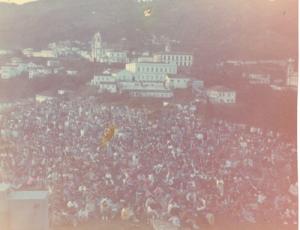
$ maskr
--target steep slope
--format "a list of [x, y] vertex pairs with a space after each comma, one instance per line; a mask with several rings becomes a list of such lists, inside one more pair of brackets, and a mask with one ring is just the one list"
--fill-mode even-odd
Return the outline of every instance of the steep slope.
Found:
[[[138, 4], [133, 0], [42, 0], [20, 6], [7, 4], [0, 4], [0, 47], [11, 47], [16, 48], [36, 46], [43, 46], [52, 41], [67, 39], [89, 40], [93, 33], [99, 30], [103, 33], [104, 39], [113, 42], [125, 37], [130, 41], [132, 46], [141, 47], [146, 40], [153, 34], [158, 35], [166, 35], [172, 38], [180, 40], [185, 48], [196, 51], [200, 57], [209, 59], [237, 57], [244, 58], [277, 58], [297, 55], [297, 0], [274, 1], [262, 0], [155, 0], [151, 3], [143, 4]], [[143, 17], [144, 8], [149, 6], [152, 8], [152, 17]]]

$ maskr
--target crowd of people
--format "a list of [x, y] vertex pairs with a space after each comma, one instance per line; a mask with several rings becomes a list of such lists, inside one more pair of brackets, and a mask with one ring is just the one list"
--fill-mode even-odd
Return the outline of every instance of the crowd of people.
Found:
[[[143, 221], [150, 222], [157, 219], [167, 221], [178, 228], [199, 229], [199, 223], [204, 222], [211, 224], [220, 216], [224, 215], [238, 222], [277, 221], [284, 224], [297, 224], [297, 163], [296, 144], [286, 140], [282, 134], [262, 129], [215, 119], [203, 120], [198, 111], [193, 109], [190, 105], [166, 105], [155, 112], [145, 107], [135, 108], [124, 105], [100, 104], [95, 97], [83, 98], [79, 97], [71, 100], [54, 99], [40, 103], [30, 101], [17, 105], [12, 109], [0, 115], [1, 142], [0, 147], [0, 183], [9, 183], [15, 189], [47, 189], [49, 193], [49, 212], [52, 226], [67, 223], [75, 224], [95, 219], [109, 220], [120, 219], [137, 223]], [[106, 145], [101, 144], [101, 139], [106, 129], [114, 126], [114, 135]]]

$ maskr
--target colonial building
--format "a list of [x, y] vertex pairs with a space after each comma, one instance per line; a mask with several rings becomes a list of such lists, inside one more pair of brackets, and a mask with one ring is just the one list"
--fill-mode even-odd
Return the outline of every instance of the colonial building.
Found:
[[126, 92], [130, 95], [136, 97], [145, 97], [168, 98], [173, 97], [172, 89], [184, 89], [188, 88], [189, 84], [189, 78], [185, 76], [181, 75], [177, 75], [177, 67], [176, 63], [148, 62], [134, 62], [126, 64], [125, 69], [117, 72], [106, 71], [99, 75], [94, 76], [90, 84], [99, 88], [99, 91], [103, 91], [105, 90], [115, 94], [117, 92], [122, 93]]
[[[169, 98], [173, 96], [172, 92], [166, 85], [166, 74], [171, 73], [177, 73], [177, 66], [173, 64], [164, 63], [146, 62], [137, 62], [133, 63], [126, 64], [126, 71], [122, 74], [118, 75], [118, 80], [124, 80], [124, 74], [129, 81], [125, 82], [124, 81], [119, 83], [119, 89], [124, 92], [125, 90], [130, 91], [130, 95], [137, 97], [146, 97]], [[123, 77], [120, 76], [123, 75]]]
[[154, 61], [161, 62], [170, 63], [174, 63], [179, 67], [177, 68], [187, 67], [191, 67], [193, 64], [193, 56], [192, 54], [184, 53], [176, 52], [178, 53], [172, 52], [165, 52], [163, 53], [158, 53], [153, 55], [153, 56]]
[[206, 93], [208, 98], [211, 103], [220, 104], [234, 104], [236, 101], [236, 92], [225, 87], [221, 86], [215, 86], [206, 90]]
[[166, 79], [166, 75], [169, 74], [177, 74], [177, 66], [175, 63], [171, 63], [151, 62], [134, 62], [136, 63], [132, 63], [126, 64], [126, 70], [134, 74], [134, 80], [139, 81], [165, 81]]

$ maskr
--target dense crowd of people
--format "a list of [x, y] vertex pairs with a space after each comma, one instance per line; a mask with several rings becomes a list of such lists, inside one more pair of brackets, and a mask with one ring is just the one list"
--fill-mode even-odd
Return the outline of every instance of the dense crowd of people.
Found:
[[[1, 142], [0, 153], [0, 183], [9, 183], [15, 189], [49, 189], [50, 218], [52, 225], [67, 223], [75, 224], [93, 219], [100, 219], [107, 221], [117, 218], [134, 222], [146, 221], [150, 222], [156, 219], [164, 220], [179, 228], [198, 229], [201, 220], [213, 224], [218, 215], [225, 215], [237, 221], [255, 222], [261, 220], [272, 222], [277, 221], [286, 224], [297, 224], [297, 167], [296, 144], [285, 140], [284, 136], [278, 133], [261, 129], [214, 119], [203, 121], [191, 105], [166, 105], [155, 112], [146, 107], [134, 108], [123, 105], [99, 104], [95, 97], [79, 98], [71, 100], [54, 99], [40, 103], [31, 101], [17, 105], [9, 111], [0, 115]], [[101, 144], [101, 138], [106, 128], [116, 127], [114, 135], [106, 145]]]

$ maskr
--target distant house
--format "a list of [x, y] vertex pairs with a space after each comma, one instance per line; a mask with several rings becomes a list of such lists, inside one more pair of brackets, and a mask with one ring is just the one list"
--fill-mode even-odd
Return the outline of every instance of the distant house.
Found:
[[250, 74], [249, 74], [247, 78], [248, 78], [248, 82], [251, 84], [269, 85], [271, 82], [271, 76], [268, 74], [256, 74], [252, 73]]
[[41, 102], [49, 101], [55, 99], [56, 95], [56, 93], [46, 91], [46, 92], [41, 93], [37, 94], [36, 94], [35, 98], [36, 102], [43, 103]]
[[0, 50], [0, 56], [9, 54], [12, 52], [9, 50]]
[[78, 71], [76, 70], [68, 70], [66, 71], [67, 75], [71, 76], [75, 76], [78, 75]]
[[208, 98], [211, 103], [218, 104], [232, 104], [236, 103], [236, 92], [223, 86], [215, 86], [206, 90], [206, 93]]
[[90, 52], [85, 50], [81, 50], [78, 52], [81, 57], [85, 59], [90, 60], [91, 58]]
[[116, 83], [106, 83], [104, 82], [100, 84], [99, 87], [99, 92], [106, 92], [113, 93], [117, 93], [118, 89], [117, 91], [117, 87]]
[[4, 79], [10, 79], [18, 76], [21, 75], [21, 74], [24, 70], [23, 66], [22, 66], [15, 64], [9, 64], [2, 66], [0, 72], [1, 70], [1, 78]]
[[139, 3], [152, 2], [154, 0], [135, 0]]
[[47, 67], [59, 67], [60, 66], [60, 62], [58, 60], [52, 59], [50, 60], [48, 60], [47, 63]]
[[28, 75], [29, 79], [39, 78], [43, 77], [47, 77], [49, 75], [53, 73], [52, 69], [42, 66], [38, 65], [40, 66], [36, 66], [28, 69]]
[[176, 74], [168, 74], [166, 77], [166, 86], [172, 89], [185, 89], [189, 87], [190, 78], [184, 75]]
[[27, 49], [23, 49], [22, 52], [24, 56], [29, 57], [33, 57], [33, 52], [35, 51], [31, 48], [25, 48]]
[[294, 62], [296, 62], [292, 59], [289, 59], [288, 62], [287, 69], [287, 73], [286, 84], [288, 87], [292, 87], [297, 88], [298, 84], [298, 72], [294, 71]]
[[200, 95], [205, 95], [204, 82], [201, 80], [195, 79], [191, 79], [190, 83], [192, 91], [192, 93], [199, 96]]
[[2, 80], [3, 79], [10, 79], [19, 76], [23, 73], [28, 73], [29, 79], [32, 79], [38, 77], [43, 77], [50, 74], [55, 70], [57, 69], [52, 69], [48, 67], [44, 67], [43, 65], [39, 65], [32, 62], [26, 63], [23, 62], [22, 59], [18, 58], [12, 58], [10, 63], [7, 64], [2, 66], [0, 70]]
[[145, 56], [140, 56], [136, 58], [137, 62], [155, 62], [154, 57], [153, 56], [143, 55]]
[[8, 102], [0, 102], [0, 112], [10, 108], [14, 105], [14, 103]]
[[140, 97], [157, 98], [172, 98], [174, 95], [172, 91], [170, 90], [164, 89], [166, 90], [145, 90], [135, 90], [130, 92], [130, 95], [134, 97]]
[[108, 64], [117, 63], [128, 63], [128, 61], [127, 52], [125, 51], [120, 50], [106, 49], [105, 51], [105, 55], [102, 60], [105, 63], [110, 63]]
[[202, 89], [203, 89], [204, 85], [204, 82], [201, 80], [192, 80], [191, 84], [193, 89], [199, 89], [197, 90]]
[[98, 75], [95, 75], [93, 79], [91, 81], [91, 85], [95, 86], [99, 86], [99, 84], [104, 83], [102, 82], [107, 83], [112, 83], [116, 82], [116, 79], [111, 72], [107, 70], [108, 71], [105, 71]]
[[103, 73], [99, 75], [95, 75], [93, 79], [92, 79], [90, 84], [93, 86], [99, 87], [98, 88], [100, 92], [104, 92], [106, 91], [112, 93], [116, 93], [117, 91], [116, 78], [112, 74], [110, 71], [104, 71]]
[[119, 71], [114, 75], [116, 80], [121, 82], [124, 81], [128, 81], [130, 82], [135, 80], [134, 74], [131, 72], [127, 70], [123, 70]]
[[39, 50], [41, 51], [36, 51], [32, 52], [32, 57], [43, 58], [55, 58], [57, 57], [56, 53], [52, 50]]
[[272, 89], [276, 91], [282, 91], [283, 89], [284, 88], [277, 85], [270, 85], [271, 89]]

